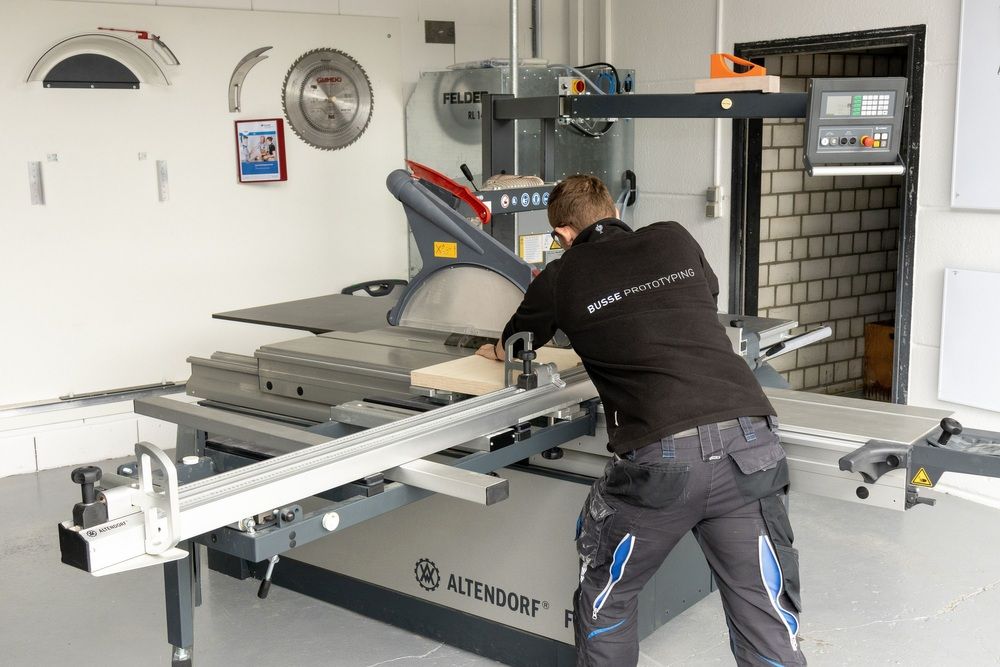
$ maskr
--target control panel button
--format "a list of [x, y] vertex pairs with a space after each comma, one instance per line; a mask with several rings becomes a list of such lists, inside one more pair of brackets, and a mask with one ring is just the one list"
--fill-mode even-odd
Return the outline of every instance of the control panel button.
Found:
[[872, 147], [874, 144], [874, 139], [868, 135], [864, 135], [861, 139], [862, 145], [866, 147]]

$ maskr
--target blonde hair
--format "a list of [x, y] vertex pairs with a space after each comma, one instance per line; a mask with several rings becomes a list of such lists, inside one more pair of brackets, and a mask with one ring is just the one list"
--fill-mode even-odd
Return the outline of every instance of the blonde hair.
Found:
[[548, 219], [551, 227], [568, 226], [579, 232], [602, 219], [616, 216], [617, 212], [609, 191], [601, 180], [591, 175], [578, 174], [569, 177], [558, 183], [551, 192], [547, 209]]

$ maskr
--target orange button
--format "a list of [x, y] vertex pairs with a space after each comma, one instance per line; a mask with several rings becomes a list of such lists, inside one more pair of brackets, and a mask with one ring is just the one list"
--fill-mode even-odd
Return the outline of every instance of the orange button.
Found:
[[861, 139], [862, 145], [866, 147], [872, 147], [874, 143], [872, 136], [864, 135]]

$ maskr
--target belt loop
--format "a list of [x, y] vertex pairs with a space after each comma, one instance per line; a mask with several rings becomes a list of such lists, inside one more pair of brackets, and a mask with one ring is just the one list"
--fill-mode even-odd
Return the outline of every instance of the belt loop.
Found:
[[737, 418], [746, 442], [751, 443], [755, 441], [757, 437], [749, 417], [743, 416]]
[[777, 433], [779, 426], [777, 417], [772, 415], [767, 415], [766, 418], [769, 428], [773, 433]]
[[669, 435], [660, 440], [661, 448], [661, 454], [663, 459], [675, 459], [675, 448], [673, 435]]
[[698, 433], [704, 462], [722, 458], [723, 449], [721, 433], [717, 423], [712, 423], [698, 426]]

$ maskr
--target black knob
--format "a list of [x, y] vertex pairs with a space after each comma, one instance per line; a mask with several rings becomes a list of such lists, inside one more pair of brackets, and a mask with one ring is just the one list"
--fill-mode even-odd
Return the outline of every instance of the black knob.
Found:
[[945, 446], [953, 435], [957, 435], [961, 433], [963, 429], [961, 425], [957, 420], [950, 418], [943, 418], [940, 424], [942, 432], [937, 441], [939, 446]]
[[257, 594], [258, 598], [262, 599], [266, 599], [269, 593], [271, 585], [271, 579], [264, 579], [262, 581]]
[[525, 361], [532, 361], [537, 357], [537, 353], [533, 350], [523, 350], [520, 355], [521, 359]]
[[82, 499], [82, 503], [94, 503], [96, 499], [95, 486], [101, 479], [102, 475], [101, 468], [94, 466], [87, 466], [74, 469], [71, 473], [71, 479], [73, 482], [81, 485]]
[[557, 460], [563, 458], [563, 451], [560, 447], [555, 447], [547, 450], [544, 450], [541, 454], [542, 457], [548, 460]]

